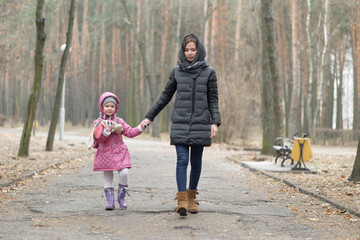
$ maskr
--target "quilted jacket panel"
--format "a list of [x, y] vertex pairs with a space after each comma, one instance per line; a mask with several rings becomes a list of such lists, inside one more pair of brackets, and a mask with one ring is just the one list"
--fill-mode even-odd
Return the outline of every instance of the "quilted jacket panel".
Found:
[[[123, 135], [127, 137], [132, 138], [137, 136], [142, 133], [137, 127], [133, 128], [129, 125], [122, 119], [118, 117], [118, 123], [122, 124], [123, 128], [123, 133], [112, 133], [107, 137], [103, 135], [99, 137], [94, 136], [94, 140], [98, 143], [98, 147], [95, 156], [94, 160], [94, 164], [93, 171], [109, 171], [120, 170], [124, 168], [131, 168], [131, 164], [129, 151], [126, 145], [123, 140]], [[103, 130], [103, 125], [99, 124], [96, 128], [95, 132]], [[95, 125], [100, 120], [96, 120], [93, 125]]]

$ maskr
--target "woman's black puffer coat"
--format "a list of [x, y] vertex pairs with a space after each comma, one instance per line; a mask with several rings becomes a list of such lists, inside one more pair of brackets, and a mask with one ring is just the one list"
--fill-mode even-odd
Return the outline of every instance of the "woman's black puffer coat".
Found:
[[179, 65], [174, 68], [171, 73], [168, 81], [160, 97], [145, 117], [152, 121], [171, 100], [176, 91], [174, 107], [171, 117], [172, 122], [170, 135], [171, 145], [194, 145], [211, 146], [211, 141], [210, 137], [211, 133], [211, 124], [221, 125], [221, 121], [220, 112], [218, 106], [218, 100], [217, 77], [214, 69], [207, 64], [205, 60], [206, 52], [204, 47], [196, 35], [192, 34], [197, 38], [197, 55], [194, 61], [190, 64], [186, 59], [182, 45], [179, 52]]

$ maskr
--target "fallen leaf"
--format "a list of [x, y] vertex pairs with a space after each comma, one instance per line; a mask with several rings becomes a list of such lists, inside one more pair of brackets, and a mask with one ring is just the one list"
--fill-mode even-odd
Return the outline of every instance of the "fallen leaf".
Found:
[[329, 207], [326, 212], [323, 214], [327, 215], [331, 215], [334, 214], [334, 213]]
[[290, 208], [292, 211], [298, 211], [296, 207], [291, 205]]

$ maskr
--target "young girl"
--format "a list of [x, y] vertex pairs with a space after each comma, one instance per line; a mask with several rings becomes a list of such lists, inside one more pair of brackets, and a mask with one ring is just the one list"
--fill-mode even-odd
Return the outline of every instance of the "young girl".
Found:
[[94, 171], [104, 171], [104, 191], [106, 196], [107, 202], [106, 210], [113, 210], [115, 207], [113, 180], [113, 171], [118, 171], [119, 176], [118, 201], [121, 209], [126, 209], [125, 197], [127, 193], [128, 181], [128, 171], [131, 167], [130, 155], [127, 147], [122, 138], [122, 135], [131, 138], [138, 136], [146, 128], [140, 126], [133, 128], [127, 124], [122, 118], [115, 117], [120, 105], [120, 101], [116, 95], [110, 92], [105, 92], [100, 96], [98, 106], [100, 110], [100, 115], [98, 119], [94, 121], [94, 148], [97, 148], [94, 160]]

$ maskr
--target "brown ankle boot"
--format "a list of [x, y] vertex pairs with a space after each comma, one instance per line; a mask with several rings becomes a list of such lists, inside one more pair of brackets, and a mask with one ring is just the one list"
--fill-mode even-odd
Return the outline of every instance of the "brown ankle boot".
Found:
[[188, 205], [188, 211], [191, 213], [198, 213], [198, 207], [199, 203], [195, 200], [196, 198], [196, 194], [198, 194], [198, 191], [196, 190], [191, 190], [187, 189]]
[[182, 216], [187, 216], [188, 205], [188, 201], [187, 192], [177, 192], [177, 196], [176, 196], [175, 200], [178, 200], [178, 205], [175, 209], [175, 212], [179, 213], [181, 217]]

